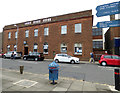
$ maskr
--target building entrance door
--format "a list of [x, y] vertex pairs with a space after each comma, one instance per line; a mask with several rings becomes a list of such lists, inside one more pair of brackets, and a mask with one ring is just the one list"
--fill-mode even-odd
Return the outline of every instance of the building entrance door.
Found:
[[28, 47], [24, 47], [24, 55], [28, 55]]

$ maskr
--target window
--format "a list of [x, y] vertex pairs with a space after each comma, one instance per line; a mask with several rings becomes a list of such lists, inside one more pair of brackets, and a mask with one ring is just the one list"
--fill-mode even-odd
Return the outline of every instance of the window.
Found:
[[10, 45], [7, 46], [7, 51], [10, 51]]
[[18, 50], [17, 49], [17, 45], [14, 45], [14, 51]]
[[104, 58], [111, 58], [111, 56], [109, 55], [105, 55]]
[[12, 38], [11, 37], [11, 32], [9, 32], [8, 35], [8, 39]]
[[82, 29], [81, 23], [77, 23], [79, 24], [75, 24], [75, 33], [81, 33], [81, 29]]
[[63, 25], [62, 27], [61, 25], [61, 34], [67, 34], [67, 25]]
[[93, 36], [102, 35], [102, 28], [93, 28], [92, 31]]
[[77, 42], [74, 46], [74, 48], [75, 54], [79, 54], [82, 55], [82, 44], [78, 43]]
[[67, 45], [65, 44], [61, 44], [61, 52], [65, 52], [66, 54], [67, 50]]
[[[25, 37], [29, 37], [29, 30], [26, 30], [25, 33]], [[34, 33], [35, 35], [35, 32]]]
[[120, 57], [116, 56], [112, 56], [113, 59], [120, 59]]
[[38, 29], [35, 29], [34, 32], [34, 36], [37, 37], [38, 35]]
[[34, 45], [33, 51], [36, 52], [37, 52], [38, 46], [39, 45], [35, 44]]
[[93, 48], [103, 48], [103, 41], [93, 41]]
[[49, 28], [47, 27], [45, 27], [44, 30], [44, 35], [47, 36], [48, 36], [49, 32]]
[[43, 46], [43, 50], [44, 54], [48, 54], [48, 43], [45, 42]]
[[18, 36], [18, 34], [17, 36], [18, 32], [15, 32], [15, 38], [19, 37]]

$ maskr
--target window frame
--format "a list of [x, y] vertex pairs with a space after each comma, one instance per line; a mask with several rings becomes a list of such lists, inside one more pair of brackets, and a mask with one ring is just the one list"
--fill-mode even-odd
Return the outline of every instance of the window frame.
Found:
[[[74, 54], [77, 55], [82, 55], [83, 53], [83, 49], [82, 51], [83, 47], [82, 49], [82, 43], [75, 43], [74, 46]], [[77, 51], [76, 52], [76, 50], [77, 50]]]
[[44, 27], [44, 36], [48, 36], [49, 34], [49, 27]]
[[67, 25], [62, 25], [61, 28], [61, 33], [62, 35], [67, 34]]
[[[75, 33], [82, 33], [82, 23], [76, 23], [75, 26]], [[81, 26], [78, 26], [79, 25]], [[78, 29], [79, 29], [79, 30], [78, 31]]]
[[29, 36], [29, 30], [25, 30], [25, 37], [28, 38]]
[[11, 32], [8, 32], [8, 39], [11, 39]]
[[36, 29], [38, 28], [34, 29], [34, 37], [38, 37], [38, 29]]

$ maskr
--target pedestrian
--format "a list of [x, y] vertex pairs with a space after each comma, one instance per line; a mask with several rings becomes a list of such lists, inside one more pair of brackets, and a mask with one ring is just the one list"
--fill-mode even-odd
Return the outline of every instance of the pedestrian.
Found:
[[14, 52], [12, 52], [11, 57], [11, 59], [14, 59]]
[[94, 56], [93, 52], [90, 53], [91, 58], [90, 58], [89, 62], [92, 63], [92, 62], [95, 63]]

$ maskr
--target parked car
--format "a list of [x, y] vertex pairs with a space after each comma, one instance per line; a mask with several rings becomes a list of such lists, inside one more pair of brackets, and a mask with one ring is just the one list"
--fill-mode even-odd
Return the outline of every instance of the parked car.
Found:
[[80, 63], [80, 59], [76, 57], [73, 57], [69, 55], [65, 54], [56, 54], [54, 58], [54, 61], [57, 62], [68, 62], [73, 64], [74, 63]]
[[102, 55], [99, 61], [100, 65], [104, 66], [109, 65], [115, 65], [120, 66], [120, 56], [116, 55]]
[[0, 58], [2, 58], [4, 54], [1, 52], [0, 53]]
[[44, 60], [44, 56], [43, 53], [33, 52], [29, 53], [28, 55], [24, 55], [23, 59], [26, 60], [33, 60], [38, 61], [39, 60], [43, 61]]
[[12, 51], [10, 51], [6, 53], [3, 55], [3, 58], [11, 58], [12, 53], [14, 52], [14, 58], [21, 58], [21, 56], [22, 56], [20, 52]]

